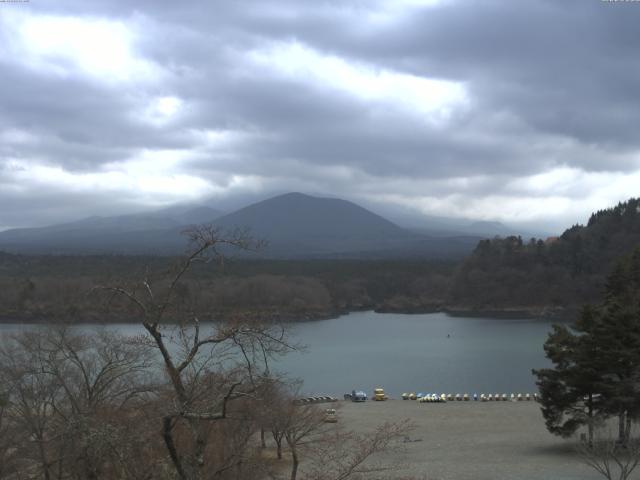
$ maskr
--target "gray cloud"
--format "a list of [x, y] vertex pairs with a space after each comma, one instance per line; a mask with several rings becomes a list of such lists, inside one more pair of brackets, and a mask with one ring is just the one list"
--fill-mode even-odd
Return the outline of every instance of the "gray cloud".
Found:
[[[520, 214], [504, 207], [510, 198], [533, 220], [545, 220], [532, 211], [532, 198], [564, 198], [556, 217], [571, 223], [576, 214], [629, 194], [630, 188], [605, 188], [608, 181], [638, 174], [640, 139], [635, 132], [640, 120], [640, 61], [638, 57], [640, 5], [579, 0], [526, 2], [446, 0], [434, 6], [399, 6], [398, 2], [327, 1], [169, 2], [43, 0], [26, 4], [1, 5], [0, 15], [76, 17], [82, 21], [101, 19], [122, 23], [133, 31], [134, 66], [147, 62], [155, 69], [149, 79], [114, 82], [92, 77], [67, 58], [47, 57], [48, 62], [65, 69], [65, 75], [31, 65], [18, 40], [0, 32], [9, 54], [0, 60], [3, 87], [0, 92], [0, 227], [44, 223], [86, 215], [147, 208], [173, 199], [194, 200], [192, 191], [165, 196], [160, 183], [136, 190], [145, 179], [141, 167], [170, 179], [183, 175], [182, 188], [197, 184], [203, 200], [266, 195], [273, 192], [302, 189], [369, 201], [377, 194], [406, 206], [444, 215], [478, 214], [465, 206], [477, 201], [497, 204], [485, 213], [486, 218], [513, 219]], [[379, 82], [383, 75], [445, 80], [464, 87], [467, 99], [438, 122], [410, 104], [414, 95], [394, 76], [389, 84], [400, 91], [359, 95], [368, 88], [359, 74]], [[29, 173], [34, 166], [53, 167], [69, 175], [63, 183]], [[175, 117], [152, 112], [162, 97], [181, 101]], [[115, 186], [98, 179], [116, 168], [135, 179]], [[302, 60], [270, 57], [287, 54], [286, 45], [296, 45], [313, 56]], [[97, 175], [94, 188], [82, 188], [83, 175]], [[314, 71], [331, 65], [351, 71]], [[166, 166], [172, 151], [181, 160]], [[145, 167], [126, 166], [144, 157]], [[304, 62], [283, 70], [289, 60]], [[548, 204], [540, 204], [539, 212], [548, 212]]]

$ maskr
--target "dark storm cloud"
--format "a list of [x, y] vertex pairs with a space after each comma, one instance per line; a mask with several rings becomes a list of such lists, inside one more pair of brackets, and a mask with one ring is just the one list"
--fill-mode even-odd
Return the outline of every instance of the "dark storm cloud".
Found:
[[[429, 188], [425, 195], [466, 195], [467, 201], [496, 192], [521, 178], [567, 167], [579, 171], [635, 173], [638, 165], [640, 106], [639, 4], [596, 1], [445, 1], [427, 6], [391, 2], [337, 1], [305, 2], [292, 1], [198, 2], [40, 0], [20, 7], [1, 5], [0, 16], [10, 7], [28, 16], [50, 15], [118, 21], [135, 31], [132, 55], [157, 69], [157, 79], [110, 83], [73, 71], [64, 77], [29, 65], [20, 53], [0, 60], [3, 87], [0, 91], [0, 135], [0, 183], [4, 183], [2, 205], [16, 205], [24, 215], [14, 215], [15, 208], [0, 207], [0, 226], [41, 221], [44, 204], [51, 219], [106, 211], [108, 192], [65, 193], [63, 188], [36, 182], [38, 193], [27, 182], [19, 189], [7, 187], [19, 177], [12, 169], [38, 163], [73, 172], [104, 173], [109, 165], [135, 159], [144, 151], [192, 151], [175, 171], [206, 180], [233, 195], [234, 176], [256, 179], [254, 190], [296, 190], [306, 186], [338, 195], [403, 194]], [[391, 98], [358, 95], [358, 84], [341, 89], [339, 72], [314, 77], [307, 66], [284, 72], [268, 55], [286, 55], [291, 44], [322, 58], [335, 59], [365, 75], [400, 74], [449, 81], [464, 88], [466, 98], [443, 121], [430, 121], [426, 113]], [[173, 96], [182, 102], [177, 114], [166, 122], [145, 117], [155, 100]], [[229, 135], [230, 140], [219, 142], [202, 140], [211, 131]], [[12, 139], [15, 131], [32, 135], [28, 142]], [[122, 205], [135, 205], [136, 192], [129, 192]], [[460, 193], [458, 179], [474, 178]], [[449, 213], [459, 214], [460, 199]], [[141, 206], [152, 194], [139, 195]], [[566, 189], [570, 197], [577, 189]]]
[[[613, 148], [636, 149], [640, 141], [633, 126], [640, 118], [640, 97], [635, 93], [640, 75], [640, 59], [637, 54], [640, 43], [640, 31], [637, 27], [640, 16], [638, 5], [621, 2], [581, 1], [504, 2], [495, 0], [479, 2], [453, 2], [438, 9], [427, 9], [406, 18], [382, 31], [371, 32], [364, 38], [328, 37], [332, 49], [345, 49], [355, 56], [427, 76], [436, 76], [467, 81], [481, 111], [508, 110], [537, 130], [558, 135], [565, 135], [587, 143], [601, 143]], [[601, 165], [585, 165], [597, 169]]]

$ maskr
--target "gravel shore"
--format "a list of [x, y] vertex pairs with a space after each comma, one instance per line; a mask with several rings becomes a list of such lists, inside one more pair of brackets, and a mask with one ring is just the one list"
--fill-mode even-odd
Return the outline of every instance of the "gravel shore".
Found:
[[409, 432], [401, 454], [383, 455], [376, 457], [379, 461], [402, 464], [406, 468], [389, 472], [388, 478], [414, 477], [429, 480], [587, 480], [603, 478], [584, 464], [574, 452], [575, 441], [561, 439], [549, 434], [545, 428], [539, 405], [534, 402], [449, 402], [441, 404], [420, 403], [393, 399], [385, 402], [354, 403], [343, 401], [338, 402], [339, 423], [346, 429], [362, 433], [370, 431], [385, 421], [394, 422], [409, 418], [415, 425], [415, 429]]

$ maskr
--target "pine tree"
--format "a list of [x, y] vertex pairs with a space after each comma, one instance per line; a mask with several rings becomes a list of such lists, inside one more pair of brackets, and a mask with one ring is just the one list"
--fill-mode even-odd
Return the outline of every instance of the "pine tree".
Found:
[[544, 346], [547, 357], [553, 362], [554, 368], [536, 370], [532, 372], [538, 377], [537, 384], [539, 388], [543, 414], [547, 428], [551, 433], [564, 437], [572, 436], [581, 426], [588, 426], [589, 442], [593, 441], [594, 426], [605, 416], [601, 395], [597, 392], [600, 385], [600, 371], [599, 358], [595, 355], [597, 348], [588, 332], [594, 327], [597, 313], [593, 308], [586, 307], [575, 325], [570, 329], [565, 326], [555, 325]]
[[565, 326], [555, 326], [545, 344], [545, 352], [555, 367], [547, 369], [534, 370], [541, 395], [542, 411], [548, 430], [557, 435], [570, 436], [580, 427], [586, 424], [589, 428], [589, 440], [593, 439], [593, 426], [599, 420], [613, 416], [619, 417], [619, 442], [624, 443], [628, 441], [631, 422], [640, 418], [640, 247], [629, 257], [619, 262], [607, 280], [604, 303], [597, 307], [585, 307], [576, 322], [569, 328]]
[[602, 359], [602, 389], [608, 412], [612, 415], [618, 416], [619, 424], [619, 442], [627, 443], [632, 420], [637, 420], [640, 416], [640, 248], [628, 258], [619, 263], [609, 277], [607, 282], [604, 302], [601, 308], [601, 314], [594, 333], [600, 347], [599, 355]]

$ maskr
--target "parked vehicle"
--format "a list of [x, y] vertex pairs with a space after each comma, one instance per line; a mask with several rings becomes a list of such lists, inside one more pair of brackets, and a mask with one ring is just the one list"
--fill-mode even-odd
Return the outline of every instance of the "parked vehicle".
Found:
[[349, 400], [353, 402], [365, 402], [368, 398], [366, 393], [363, 391], [353, 390], [351, 391], [353, 392], [344, 394], [344, 398], [345, 400]]
[[382, 401], [387, 400], [387, 396], [385, 395], [384, 390], [384, 389], [379, 387], [374, 389], [374, 395], [373, 400], [378, 401]]
[[356, 402], [365, 402], [367, 399], [367, 394], [363, 391], [359, 391], [353, 390], [351, 396], [351, 401]]
[[335, 409], [326, 409], [325, 411], [325, 415], [324, 422], [329, 423], [337, 423], [338, 420]]

